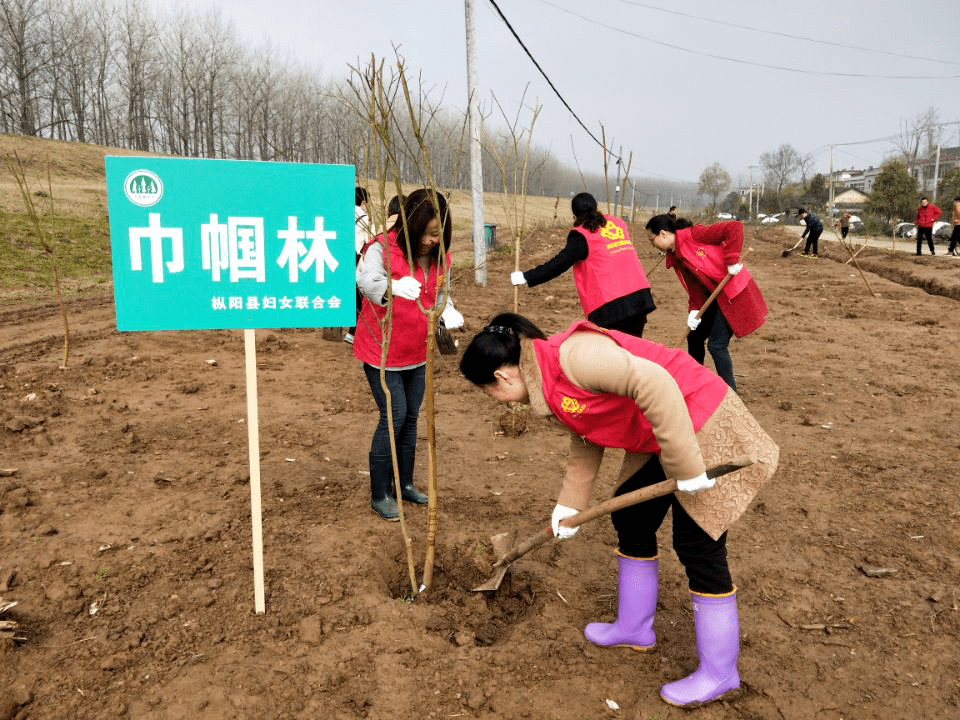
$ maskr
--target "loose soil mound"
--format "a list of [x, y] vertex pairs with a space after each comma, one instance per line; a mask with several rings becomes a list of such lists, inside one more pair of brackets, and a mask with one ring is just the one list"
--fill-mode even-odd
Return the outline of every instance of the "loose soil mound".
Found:
[[[957, 302], [868, 273], [874, 299], [852, 265], [781, 256], [787, 237], [756, 234], [749, 264], [771, 308], [766, 325], [731, 347], [742, 398], [782, 448], [779, 472], [730, 533], [731, 568], [740, 592], [743, 689], [736, 698], [688, 713], [663, 705], [657, 688], [693, 670], [696, 660], [686, 584], [664, 526], [657, 650], [647, 655], [594, 647], [581, 634], [586, 622], [614, 617], [616, 601], [615, 537], [608, 519], [583, 528], [574, 539], [541, 547], [515, 564], [497, 594], [469, 591], [490, 572], [489, 536], [507, 529], [530, 535], [547, 522], [564, 468], [567, 439], [560, 429], [534, 417], [516, 438], [499, 427], [502, 408], [458, 377], [455, 356], [440, 358], [436, 382], [440, 503], [437, 564], [432, 591], [407, 603], [410, 586], [398, 524], [380, 521], [368, 508], [367, 446], [376, 420], [375, 405], [349, 346], [303, 330], [257, 332], [267, 613], [253, 614], [243, 344], [240, 332], [117, 333], [109, 297], [72, 305], [72, 367], [62, 371], [59, 319], [54, 309], [5, 313], [0, 324], [0, 466], [9, 471], [0, 480], [0, 592], [23, 640], [0, 642], [0, 718], [532, 718], [817, 718], [942, 718], [959, 716], [960, 514], [957, 507], [960, 319]], [[462, 343], [496, 311], [512, 306], [511, 257], [497, 253], [490, 258], [488, 288], [474, 287], [470, 270], [455, 279], [455, 300], [468, 320]], [[581, 313], [570, 276], [521, 292], [521, 309], [550, 333], [563, 329]], [[648, 338], [672, 344], [683, 326], [687, 305], [676, 278], [661, 266], [649, 274], [659, 309], [649, 318]], [[564, 231], [538, 231], [528, 239], [524, 266], [544, 261], [562, 245]], [[427, 528], [425, 508], [406, 506], [419, 574]], [[610, 495], [620, 454], [610, 452], [596, 487], [597, 500]], [[951, 258], [923, 258], [929, 275], [952, 274]], [[417, 473], [421, 487], [427, 470], [424, 417]], [[651, 249], [637, 243], [648, 269], [657, 261]], [[869, 259], [878, 266], [914, 265], [907, 260]]]

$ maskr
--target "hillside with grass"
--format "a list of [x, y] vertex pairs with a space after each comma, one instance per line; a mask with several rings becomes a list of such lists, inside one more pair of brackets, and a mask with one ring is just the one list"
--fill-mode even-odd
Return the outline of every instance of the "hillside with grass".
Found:
[[[0, 306], [31, 305], [53, 301], [53, 261], [59, 271], [64, 297], [69, 297], [109, 291], [112, 279], [109, 222], [103, 156], [144, 154], [116, 148], [0, 134], [0, 150], [5, 162], [0, 177]], [[570, 218], [567, 198], [527, 197], [525, 205], [513, 195], [488, 191], [484, 197], [484, 223], [497, 225], [497, 238], [501, 248], [513, 242], [511, 229], [522, 224], [526, 229], [567, 224]], [[453, 189], [449, 194], [454, 220], [454, 251], [459, 264], [469, 263], [472, 209], [470, 191]], [[393, 193], [392, 183], [388, 183], [383, 198], [376, 179], [366, 183], [375, 204], [372, 215], [375, 220], [383, 215], [381, 208]], [[42, 237], [38, 236], [25, 204], [30, 201], [39, 219]], [[26, 201], [15, 179], [20, 171], [28, 189]], [[404, 185], [405, 193], [416, 186]]]

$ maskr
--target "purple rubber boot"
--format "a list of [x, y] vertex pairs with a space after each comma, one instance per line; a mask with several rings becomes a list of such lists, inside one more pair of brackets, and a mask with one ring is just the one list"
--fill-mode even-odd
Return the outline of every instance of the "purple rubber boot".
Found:
[[731, 593], [724, 595], [707, 595], [691, 592], [691, 599], [695, 620], [697, 653], [699, 658], [699, 667], [694, 673], [680, 680], [664, 685], [659, 693], [667, 703], [678, 706], [686, 706], [710, 702], [739, 687], [740, 681], [737, 666], [739, 651], [739, 629], [735, 587]]
[[658, 558], [634, 558], [623, 555], [618, 551], [619, 576], [618, 581], [618, 617], [613, 623], [591, 623], [586, 626], [584, 633], [587, 639], [596, 644], [606, 647], [627, 647], [641, 651], [649, 651], [655, 646], [656, 640], [653, 628], [658, 593]]

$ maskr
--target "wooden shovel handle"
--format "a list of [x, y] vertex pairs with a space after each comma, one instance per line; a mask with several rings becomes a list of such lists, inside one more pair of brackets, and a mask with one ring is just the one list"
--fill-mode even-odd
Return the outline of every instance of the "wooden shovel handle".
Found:
[[[563, 520], [559, 524], [565, 527], [576, 527], [602, 516], [635, 504], [675, 492], [677, 488], [677, 480], [668, 479], [648, 486], [608, 499]], [[553, 538], [552, 525], [547, 527], [512, 548], [494, 564], [494, 570], [507, 565]], [[709, 478], [714, 478], [746, 467], [754, 463], [753, 457], [741, 456], [710, 469], [706, 473]]]
[[[733, 276], [728, 272], [707, 299], [696, 315], [696, 319], [700, 320], [706, 310], [720, 293], [727, 283]], [[681, 345], [686, 338], [690, 331], [689, 326], [687, 326], [675, 345]], [[742, 254], [739, 262], [742, 263], [752, 251], [753, 247], [748, 247], [745, 253]]]

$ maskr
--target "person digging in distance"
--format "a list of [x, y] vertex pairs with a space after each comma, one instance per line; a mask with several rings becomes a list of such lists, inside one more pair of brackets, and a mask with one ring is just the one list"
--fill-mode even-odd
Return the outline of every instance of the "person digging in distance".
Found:
[[798, 215], [801, 221], [805, 223], [805, 228], [801, 235], [801, 239], [807, 238], [804, 250], [798, 255], [806, 257], [818, 258], [818, 241], [823, 231], [823, 227], [822, 223], [817, 215], [810, 213], [805, 208], [799, 208]]
[[[743, 227], [740, 221], [722, 222], [707, 226], [693, 225], [683, 218], [675, 220], [667, 214], [652, 217], [645, 226], [651, 244], [666, 255], [665, 267], [673, 268], [688, 295], [687, 352], [702, 365], [705, 360], [705, 345], [713, 360], [717, 373], [733, 390], [737, 389], [729, 350], [731, 336], [744, 337], [757, 329], [765, 320], [767, 307], [759, 288], [749, 273], [739, 262], [743, 244]], [[707, 299], [727, 274], [732, 275], [714, 302], [704, 310], [699, 320], [697, 316]]]
[[516, 271], [511, 274], [511, 284], [532, 287], [552, 280], [572, 268], [576, 287], [585, 317], [601, 327], [620, 330], [641, 338], [648, 313], [656, 308], [643, 267], [632, 244], [626, 224], [622, 219], [600, 213], [595, 199], [590, 193], [579, 193], [572, 198], [571, 206], [575, 219], [573, 228], [569, 231], [565, 247], [552, 259], [528, 271]]
[[[379, 420], [372, 439], [369, 456], [372, 509], [384, 519], [398, 519], [386, 400], [380, 381], [382, 338], [381, 324], [388, 310], [387, 303], [392, 303], [392, 330], [384, 367], [387, 386], [391, 394], [392, 417], [397, 451], [402, 500], [424, 505], [429, 500], [413, 483], [419, 410], [424, 396], [428, 320], [417, 304], [418, 298], [425, 309], [433, 308], [444, 286], [443, 269], [449, 267], [449, 250], [452, 234], [452, 218], [445, 197], [436, 193], [436, 209], [431, 190], [419, 189], [410, 194], [402, 206], [407, 225], [398, 221], [394, 227], [367, 248], [357, 281], [363, 300], [354, 340], [354, 355], [360, 361], [379, 410]], [[447, 294], [443, 317], [464, 322]], [[389, 258], [389, 274], [385, 259]]]
[[[571, 538], [578, 529], [560, 526], [559, 522], [586, 508], [606, 447], [626, 450], [615, 496], [670, 478], [678, 478], [678, 492], [614, 511], [611, 517], [618, 539], [618, 588], [616, 620], [586, 625], [585, 638], [602, 647], [627, 647], [647, 652], [655, 647], [654, 622], [658, 591], [657, 531], [669, 510], [673, 509], [673, 547], [687, 574], [695, 624], [699, 667], [693, 674], [662, 686], [660, 694], [667, 703], [684, 706], [713, 701], [738, 688], [739, 631], [736, 588], [730, 577], [726, 552], [727, 528], [743, 512], [760, 487], [774, 473], [780, 451], [725, 382], [682, 351], [583, 321], [575, 322], [566, 331], [548, 338], [528, 318], [508, 312], [498, 315], [472, 339], [460, 362], [461, 373], [496, 401], [528, 403], [532, 413], [554, 419], [572, 431], [566, 473], [550, 520], [556, 538]], [[705, 460], [714, 463], [742, 454], [752, 455], [756, 464], [715, 480], [707, 479]]]

